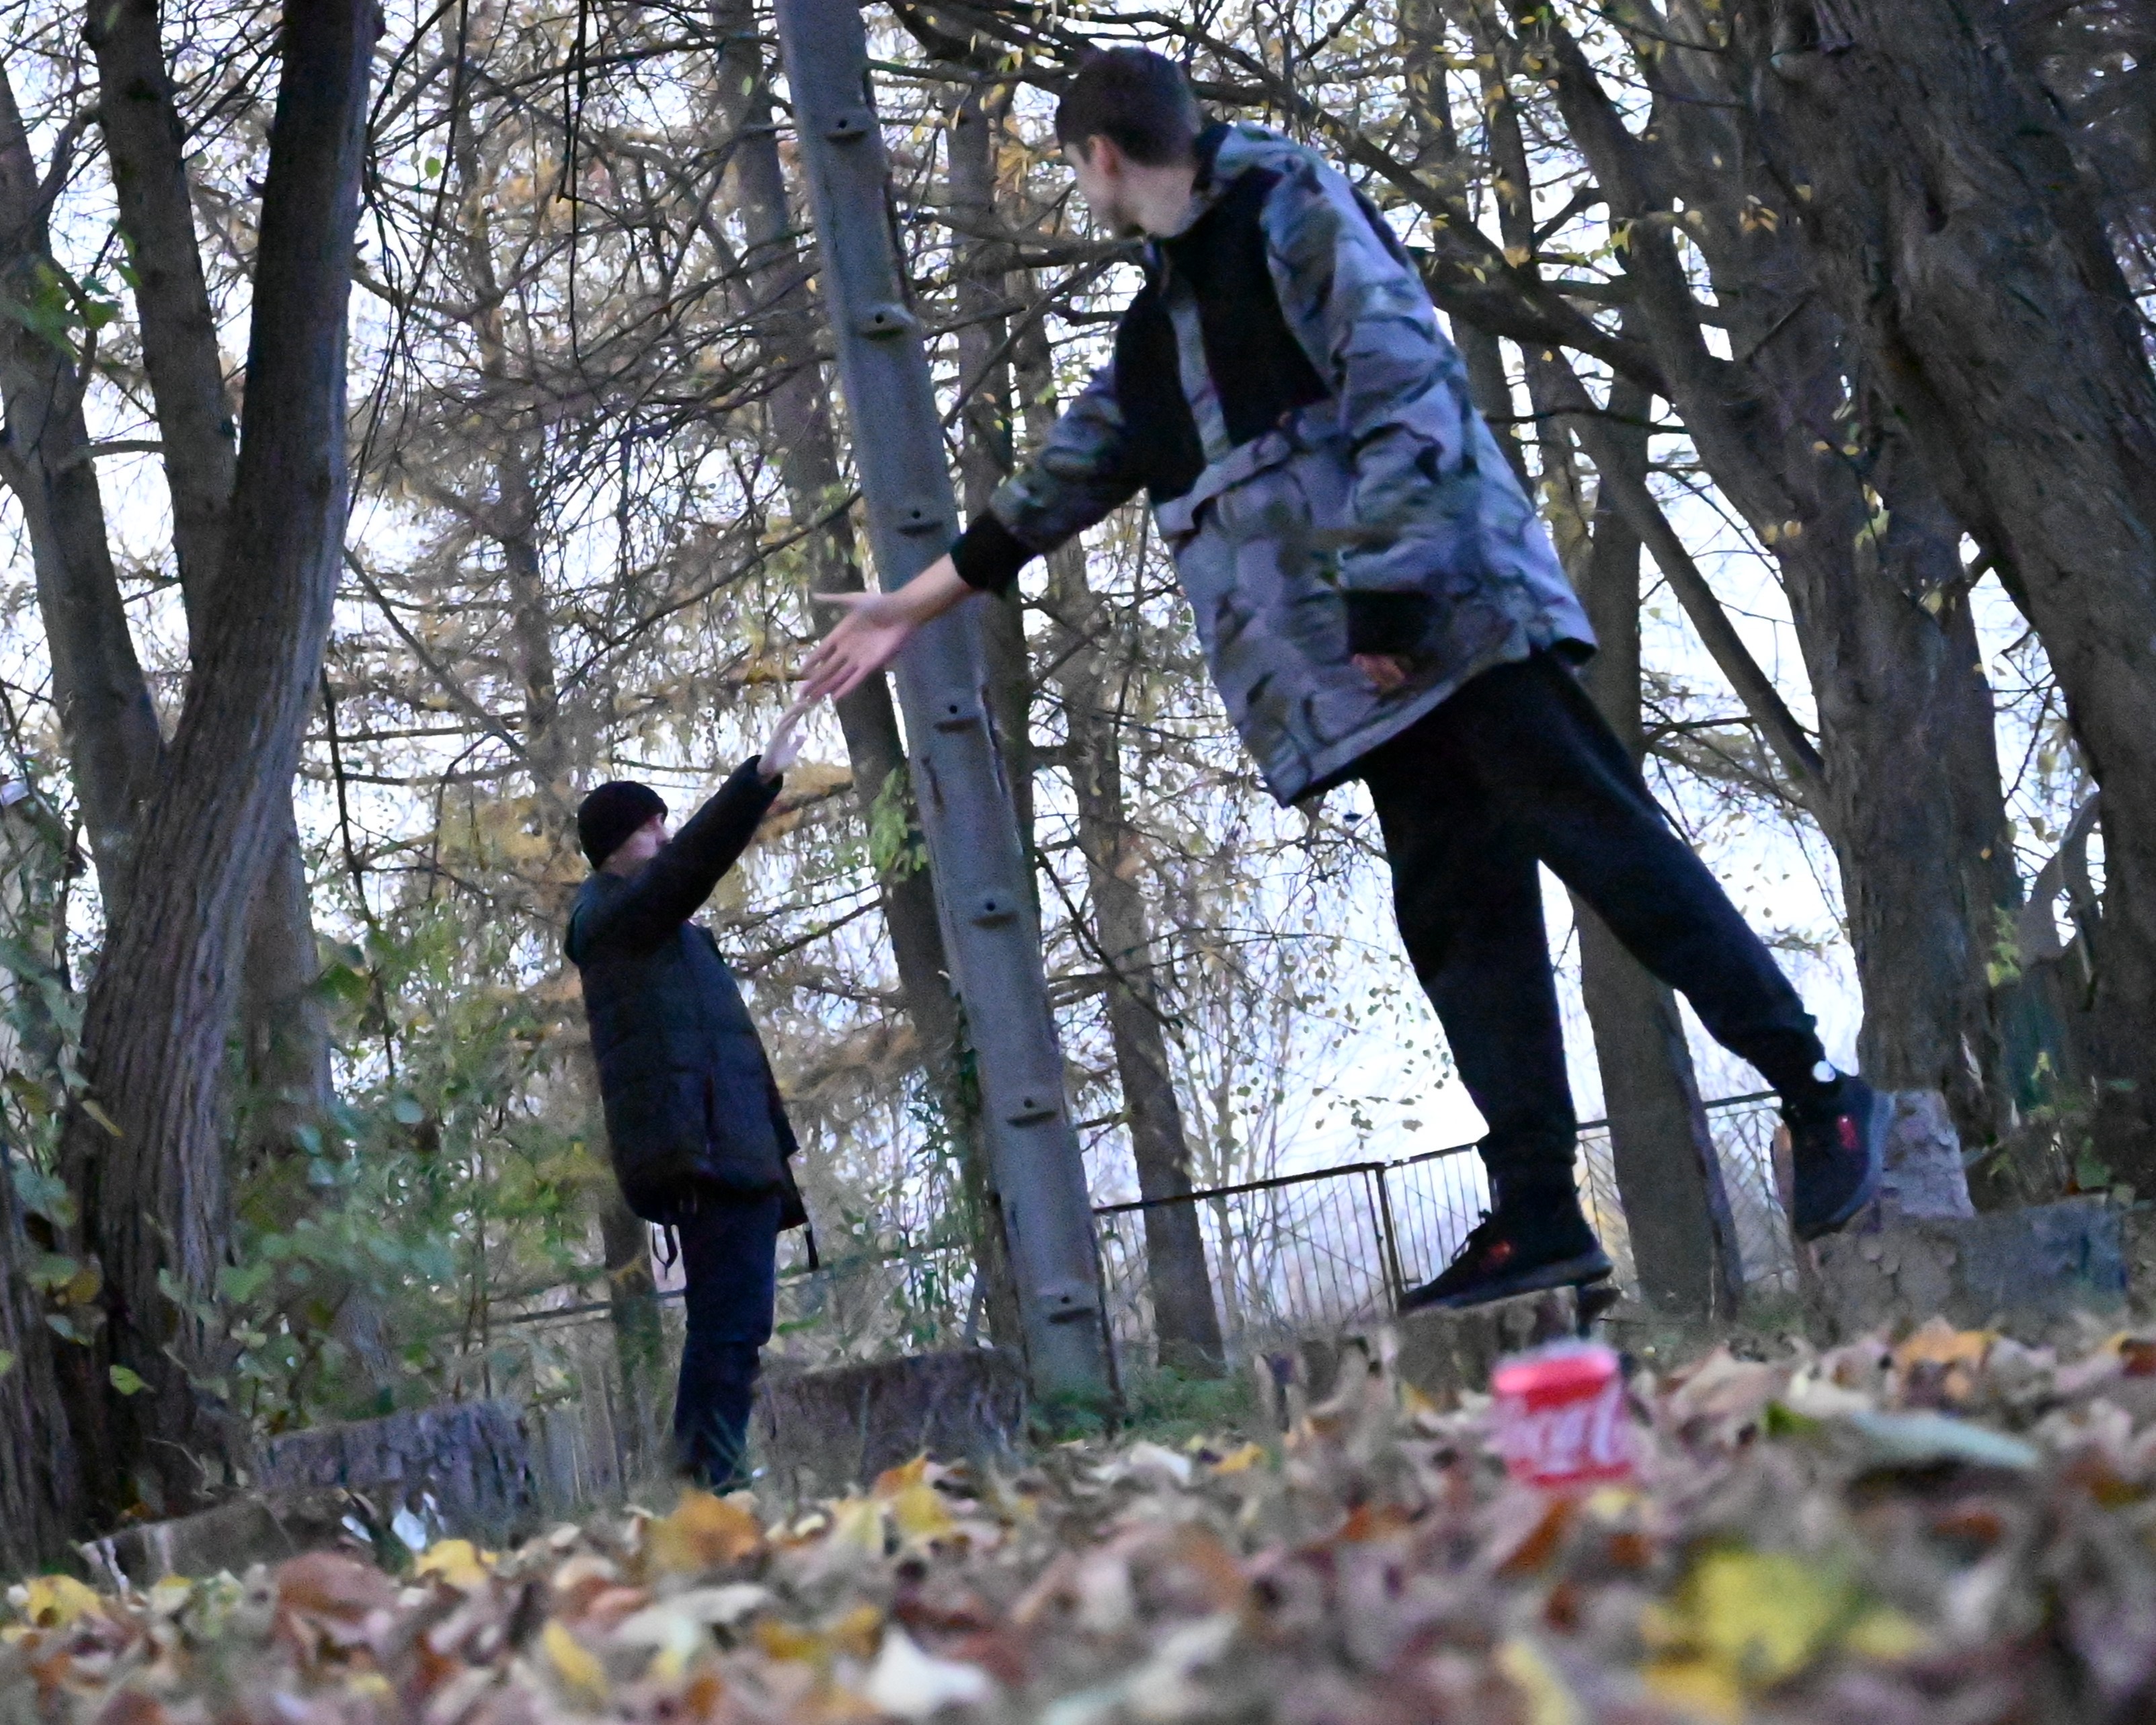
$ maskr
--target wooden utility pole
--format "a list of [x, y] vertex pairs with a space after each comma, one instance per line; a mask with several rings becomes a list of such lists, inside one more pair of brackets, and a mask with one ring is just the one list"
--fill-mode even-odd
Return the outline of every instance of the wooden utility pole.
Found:
[[[1065, 1091], [1062, 1057], [1048, 1004], [1040, 936], [1010, 792], [989, 718], [975, 608], [964, 606], [920, 631], [896, 665], [920, 819], [931, 855], [949, 956], [978, 1068], [983, 1120], [1001, 1198], [1034, 1392], [1043, 1401], [1105, 1409], [1112, 1394], [1089, 1191]], [[822, 264], [822, 295], [839, 362], [878, 578], [886, 590], [902, 586], [950, 546], [957, 514], [928, 358], [893, 248], [886, 157], [871, 98], [864, 29], [856, 0], [777, 0], [780, 39]]]

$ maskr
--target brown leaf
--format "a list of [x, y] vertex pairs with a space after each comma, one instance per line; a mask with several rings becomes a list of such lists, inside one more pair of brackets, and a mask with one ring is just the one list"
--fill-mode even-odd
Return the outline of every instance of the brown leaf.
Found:
[[338, 1623], [356, 1623], [370, 1613], [393, 1606], [398, 1589], [388, 1576], [370, 1564], [332, 1552], [307, 1553], [286, 1561], [274, 1572], [279, 1608]]
[[664, 1573], [696, 1573], [727, 1567], [757, 1555], [764, 1548], [763, 1529], [756, 1515], [739, 1503], [698, 1490], [685, 1490], [674, 1513], [651, 1525], [648, 1538], [651, 1560]]

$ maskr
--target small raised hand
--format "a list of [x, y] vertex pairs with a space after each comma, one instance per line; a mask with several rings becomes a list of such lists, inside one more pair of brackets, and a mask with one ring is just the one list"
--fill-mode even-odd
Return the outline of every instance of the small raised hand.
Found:
[[792, 766], [799, 755], [803, 742], [801, 725], [815, 699], [805, 691], [790, 704], [781, 716], [759, 757], [759, 772], [766, 780], [777, 780]]

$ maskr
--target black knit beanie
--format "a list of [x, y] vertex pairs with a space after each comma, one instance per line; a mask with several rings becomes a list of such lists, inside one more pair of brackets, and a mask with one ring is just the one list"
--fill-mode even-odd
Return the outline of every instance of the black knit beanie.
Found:
[[579, 843], [593, 868], [599, 868], [628, 838], [654, 817], [663, 817], [668, 813], [666, 803], [649, 787], [633, 781], [611, 781], [595, 788], [580, 803], [576, 816]]

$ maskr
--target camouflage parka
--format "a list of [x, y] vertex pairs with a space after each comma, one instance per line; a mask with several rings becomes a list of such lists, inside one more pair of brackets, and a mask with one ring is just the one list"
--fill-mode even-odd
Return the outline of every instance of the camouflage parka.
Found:
[[[1147, 244], [1145, 283], [1119, 322], [1115, 356], [1068, 408], [1033, 462], [1003, 485], [952, 551], [961, 576], [977, 587], [1004, 588], [1029, 557], [1050, 551], [1147, 489], [1227, 711], [1276, 798], [1288, 803], [1349, 778], [1358, 758], [1423, 716], [1481, 670], [1548, 649], [1584, 657], [1594, 647], [1590, 627], [1528, 499], [1469, 399], [1465, 372], [1409, 258], [1378, 213], [1317, 154], [1260, 126], [1242, 124], [1207, 131], [1190, 214], [1178, 234]], [[1384, 695], [1350, 661], [1353, 653], [1394, 653], [1411, 668], [1405, 687]]]

